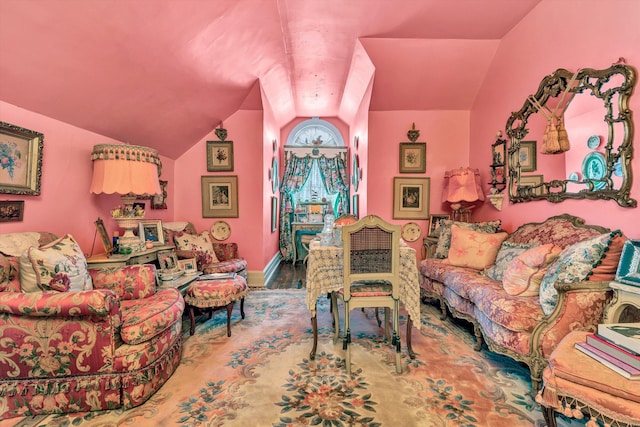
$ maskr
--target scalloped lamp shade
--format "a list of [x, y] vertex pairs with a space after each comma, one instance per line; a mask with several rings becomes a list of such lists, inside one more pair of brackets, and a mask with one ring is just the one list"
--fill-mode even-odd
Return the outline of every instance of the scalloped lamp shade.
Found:
[[443, 193], [442, 194], [442, 202], [447, 202], [451, 204], [453, 220], [467, 222], [470, 220], [471, 210], [476, 202], [484, 201], [485, 197], [481, 185], [481, 180], [479, 170], [471, 168], [460, 168], [445, 172]]

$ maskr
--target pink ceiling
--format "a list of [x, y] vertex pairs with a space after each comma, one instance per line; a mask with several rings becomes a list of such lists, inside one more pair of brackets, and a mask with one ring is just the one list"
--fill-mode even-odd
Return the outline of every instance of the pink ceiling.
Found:
[[373, 74], [372, 110], [470, 109], [502, 37], [542, 0], [330, 0], [320, 1], [298, 0], [85, 0], [0, 0], [0, 100], [128, 143], [152, 146], [169, 158], [176, 158], [238, 109], [261, 109], [261, 87], [281, 126], [298, 116], [340, 117], [348, 123]]

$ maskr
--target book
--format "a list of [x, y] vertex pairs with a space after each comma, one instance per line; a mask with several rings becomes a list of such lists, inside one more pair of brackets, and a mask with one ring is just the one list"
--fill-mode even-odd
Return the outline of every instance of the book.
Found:
[[640, 353], [640, 322], [636, 323], [625, 323], [603, 324], [599, 324], [597, 333], [601, 336], [617, 345], [635, 353]]
[[626, 363], [635, 368], [640, 369], [640, 356], [623, 348], [618, 346], [602, 337], [596, 334], [589, 334], [586, 338], [586, 342], [591, 345], [625, 363]]
[[575, 342], [575, 348], [596, 360], [605, 366], [630, 380], [640, 380], [640, 370], [628, 365], [590, 345], [585, 342]]

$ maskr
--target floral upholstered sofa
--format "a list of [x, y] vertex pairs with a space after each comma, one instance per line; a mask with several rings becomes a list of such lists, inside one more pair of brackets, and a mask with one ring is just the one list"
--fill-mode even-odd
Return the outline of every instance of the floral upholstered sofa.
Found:
[[84, 255], [71, 235], [58, 239], [50, 233], [15, 233], [0, 236], [0, 419], [22, 416], [133, 407], [142, 404], [166, 382], [180, 362], [182, 345], [181, 320], [185, 302], [178, 290], [170, 289], [155, 292], [155, 266], [147, 264], [100, 270], [87, 270]]
[[468, 223], [443, 222], [435, 258], [424, 259], [419, 266], [422, 295], [439, 301], [444, 319], [448, 308], [452, 315], [473, 323], [477, 351], [484, 341], [491, 350], [527, 364], [530, 369], [533, 389], [540, 387], [541, 375], [550, 354], [564, 336], [573, 330], [585, 330], [594, 331], [611, 296], [608, 284], [614, 277], [625, 239], [621, 232], [585, 224], [582, 219], [567, 214], [553, 217], [541, 223], [524, 224], [511, 234], [500, 232], [500, 222]]
[[195, 226], [190, 222], [168, 222], [163, 224], [163, 230], [165, 242], [176, 247], [176, 254], [179, 259], [184, 259], [195, 258], [197, 263], [197, 269], [205, 274], [220, 273], [229, 273], [234, 272], [241, 276], [246, 280], [247, 276], [246, 268], [247, 264], [246, 260], [240, 257], [237, 243], [229, 242], [214, 242], [208, 229], [198, 234], [195, 229]]

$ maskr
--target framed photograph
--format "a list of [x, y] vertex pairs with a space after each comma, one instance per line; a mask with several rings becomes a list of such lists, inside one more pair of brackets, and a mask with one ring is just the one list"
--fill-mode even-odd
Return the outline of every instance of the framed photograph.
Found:
[[162, 193], [163, 194], [151, 196], [151, 209], [167, 209], [166, 201], [167, 195], [167, 185], [168, 181], [164, 180], [159, 181]]
[[24, 208], [24, 201], [0, 201], [0, 222], [18, 222], [23, 220]]
[[446, 214], [431, 214], [429, 221], [429, 231], [428, 235], [431, 237], [439, 237], [441, 229], [441, 221], [450, 219], [450, 215]]
[[40, 195], [43, 148], [44, 134], [16, 126], [0, 121], [0, 193], [30, 195]]
[[176, 255], [175, 250], [171, 249], [172, 250], [160, 251], [157, 253], [157, 257], [160, 269], [166, 270], [170, 270], [178, 268], [178, 260]]
[[621, 256], [614, 281], [639, 287], [640, 287], [640, 240], [627, 239], [624, 243]]
[[97, 233], [103, 245], [106, 254], [108, 255], [113, 252], [113, 244], [112, 240], [106, 230], [103, 220], [99, 217], [95, 222]]
[[271, 200], [271, 231], [272, 233], [276, 231], [277, 229], [278, 207], [278, 198], [272, 195]]
[[399, 154], [400, 164], [399, 169], [400, 173], [426, 173], [426, 143], [400, 143], [400, 156]]
[[359, 218], [359, 195], [355, 193], [352, 197], [351, 213], [357, 218]]
[[521, 141], [519, 151], [519, 159], [521, 170], [521, 172], [534, 172], [537, 168], [537, 160], [536, 141]]
[[[523, 188], [523, 190], [528, 187], [532, 187], [543, 184], [544, 180], [543, 175], [520, 175], [520, 181], [518, 187], [519, 193]], [[543, 186], [533, 189], [533, 195], [540, 195], [544, 194], [544, 188]]]
[[222, 171], [234, 171], [233, 141], [207, 141], [207, 171], [211, 172]]
[[142, 241], [154, 243], [153, 246], [164, 245], [164, 237], [161, 220], [141, 220], [139, 223], [139, 235]]
[[238, 218], [238, 176], [201, 176], [202, 203], [202, 214], [203, 218]]
[[197, 270], [197, 265], [196, 258], [188, 258], [190, 259], [185, 259], [177, 260], [177, 264], [178, 268], [183, 270], [188, 273], [196, 272]]
[[394, 177], [393, 210], [393, 219], [429, 219], [430, 178], [410, 178]]

